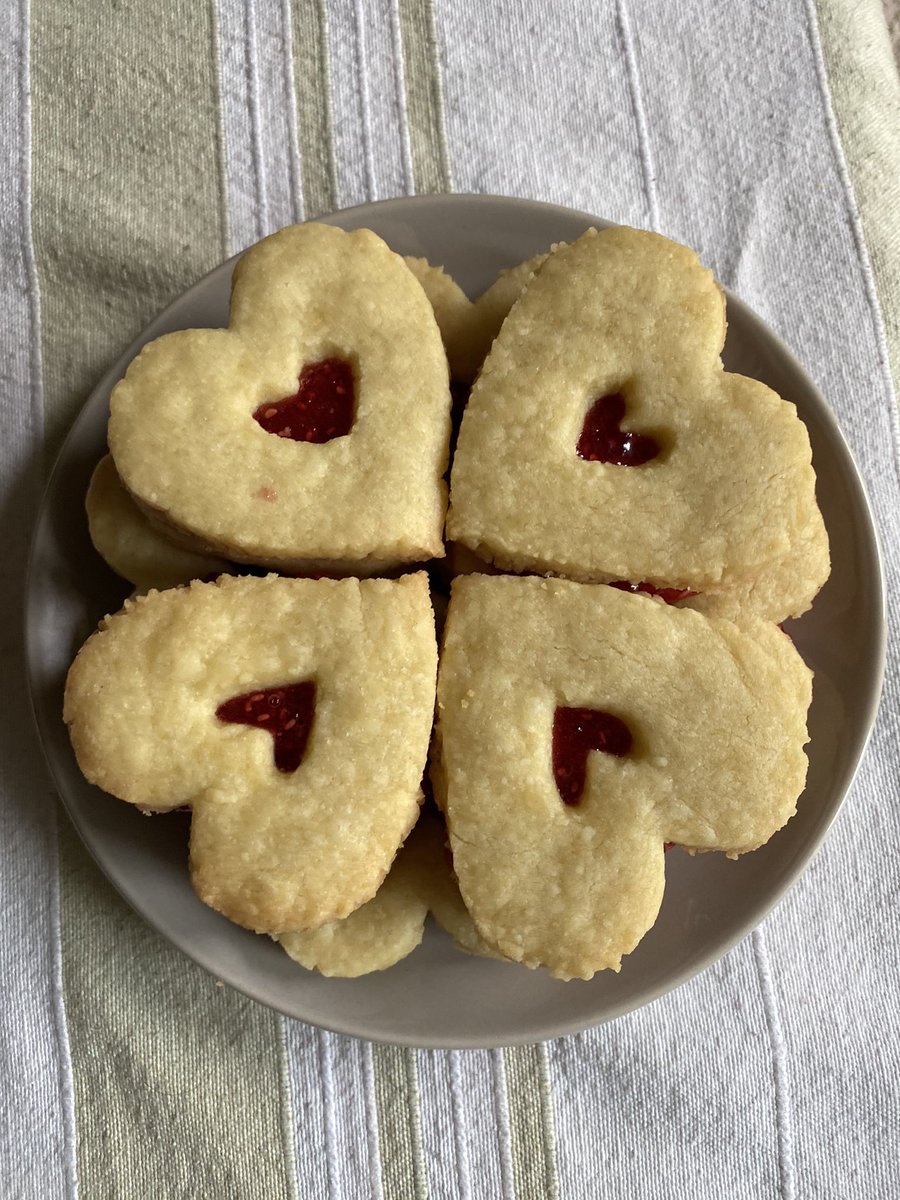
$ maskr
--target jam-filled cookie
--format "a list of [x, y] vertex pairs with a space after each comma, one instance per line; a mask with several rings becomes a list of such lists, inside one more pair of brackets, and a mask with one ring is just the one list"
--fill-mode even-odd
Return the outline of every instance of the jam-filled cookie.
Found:
[[663, 892], [665, 843], [738, 855], [763, 845], [793, 814], [806, 777], [806, 716], [811, 697], [811, 674], [786, 636], [771, 622], [749, 620], [740, 626], [613, 588], [558, 580], [471, 575], [454, 581], [442, 651], [438, 690], [437, 761], [432, 773], [436, 798], [445, 811], [461, 894], [483, 940], [506, 958], [546, 968], [559, 977], [588, 978], [599, 969], [616, 969], [656, 919]]
[[589, 582], [644, 581], [656, 586], [707, 593], [751, 586], [765, 576], [766, 616], [776, 620], [805, 612], [830, 571], [827, 538], [817, 504], [808, 435], [794, 408], [761, 383], [724, 371], [719, 356], [726, 330], [722, 292], [691, 250], [651, 233], [615, 228], [587, 234], [551, 254], [531, 277], [500, 330], [469, 399], [453, 464], [448, 536], [507, 569], [546, 571]]
[[107, 619], [82, 648], [68, 675], [64, 713], [80, 768], [90, 781], [128, 802], [156, 812], [191, 805], [191, 879], [201, 899], [236, 922], [261, 932], [310, 929], [345, 916], [373, 897], [418, 813], [433, 716], [437, 651], [426, 576], [422, 573], [397, 580], [320, 580], [222, 577], [216, 582], [148, 594]]
[[399, 564], [442, 556], [450, 414], [447, 361], [434, 315], [422, 288], [406, 264], [369, 230], [347, 233], [329, 226], [310, 224], [286, 228], [250, 248], [235, 267], [228, 329], [185, 331], [164, 336], [143, 349], [112, 393], [108, 443], [121, 479], [140, 507], [162, 525], [194, 540], [197, 548], [234, 560], [296, 571], [317, 569], [372, 574]]
[[111, 569], [141, 590], [162, 589], [228, 572], [229, 564], [220, 558], [179, 547], [145, 516], [122, 485], [111, 457], [107, 454], [99, 462], [92, 475], [85, 502], [91, 540], [95, 548]]
[[[95, 548], [113, 570], [141, 590], [161, 589], [228, 572], [230, 564], [222, 558], [185, 548], [177, 542], [178, 534], [171, 528], [165, 529], [141, 510], [121, 483], [111, 456], [107, 454], [98, 464], [92, 476], [86, 498], [90, 535]], [[459, 331], [467, 320], [472, 304], [452, 278], [442, 268], [431, 266], [425, 259], [407, 258], [405, 262], [422, 286], [431, 304], [449, 356], [453, 354], [459, 338]]]

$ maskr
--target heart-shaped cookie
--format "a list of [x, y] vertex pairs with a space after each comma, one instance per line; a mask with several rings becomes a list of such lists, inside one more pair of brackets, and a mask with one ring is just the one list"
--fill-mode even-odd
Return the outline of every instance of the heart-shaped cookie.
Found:
[[702, 593], [752, 587], [766, 577], [767, 616], [779, 620], [806, 610], [829, 571], [827, 538], [817, 504], [808, 436], [793, 407], [759, 382], [723, 371], [719, 356], [725, 333], [724, 302], [714, 279], [689, 249], [648, 232], [617, 228], [590, 232], [550, 255], [528, 281], [498, 335], [469, 399], [453, 464], [448, 535], [507, 569], [548, 571], [587, 581], [635, 580]]
[[250, 248], [235, 268], [228, 330], [191, 330], [164, 336], [143, 349], [112, 393], [109, 446], [122, 481], [137, 503], [163, 526], [228, 559], [294, 570], [332, 570], [371, 574], [398, 564], [441, 556], [450, 406], [446, 357], [434, 315], [420, 284], [400, 257], [368, 230], [350, 233], [315, 223], [286, 228]]
[[441, 656], [433, 779], [436, 797], [445, 812], [461, 894], [483, 940], [506, 958], [546, 968], [562, 978], [587, 978], [602, 968], [616, 969], [656, 919], [664, 889], [664, 844], [739, 854], [760, 846], [792, 816], [806, 777], [806, 715], [811, 697], [811, 674], [787, 637], [770, 622], [749, 619], [741, 626], [607, 587], [558, 580], [471, 575], [454, 581]]
[[64, 714], [82, 773], [105, 790], [146, 810], [167, 811], [188, 803], [193, 809], [190, 853], [192, 881], [201, 899], [236, 922], [261, 932], [310, 929], [345, 916], [374, 896], [401, 843], [417, 818], [433, 713], [437, 653], [427, 579], [422, 573], [395, 580], [308, 580], [224, 577], [215, 582], [155, 593], [129, 603], [85, 643], [69, 672]]

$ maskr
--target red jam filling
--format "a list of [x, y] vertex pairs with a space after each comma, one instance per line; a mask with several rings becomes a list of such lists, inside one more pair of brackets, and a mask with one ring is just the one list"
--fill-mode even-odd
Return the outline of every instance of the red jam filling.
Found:
[[561, 800], [568, 805], [578, 805], [584, 791], [588, 753], [595, 750], [621, 757], [628, 753], [632, 744], [632, 735], [627, 725], [620, 718], [601, 710], [583, 707], [559, 707], [555, 711], [552, 739], [552, 762], [554, 778]]
[[663, 599], [666, 604], [675, 604], [682, 600], [699, 594], [691, 590], [665, 587], [658, 587], [646, 581], [635, 583], [627, 581], [614, 581], [609, 586], [632, 593], [643, 593]]
[[619, 392], [599, 397], [587, 412], [576, 448], [577, 455], [584, 460], [627, 466], [639, 466], [658, 456], [660, 448], [655, 439], [647, 435], [621, 430], [620, 425], [625, 413], [626, 404], [624, 396]]
[[299, 683], [265, 689], [236, 696], [222, 703], [215, 711], [219, 721], [265, 729], [273, 736], [275, 767], [286, 774], [296, 771], [304, 756], [315, 713], [316, 685], [312, 680]]
[[355, 393], [352, 365], [336, 357], [303, 366], [299, 376], [297, 392], [293, 396], [260, 405], [252, 415], [263, 429], [280, 437], [296, 441], [323, 443], [349, 434], [354, 421]]

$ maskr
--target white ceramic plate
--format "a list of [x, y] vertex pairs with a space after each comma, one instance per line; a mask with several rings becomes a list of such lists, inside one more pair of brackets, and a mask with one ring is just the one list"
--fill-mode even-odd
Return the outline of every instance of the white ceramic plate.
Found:
[[[165, 311], [107, 373], [78, 417], [53, 471], [34, 536], [27, 600], [27, 645], [33, 703], [47, 757], [68, 812], [92, 854], [119, 891], [148, 922], [209, 971], [246, 994], [291, 1016], [338, 1031], [401, 1044], [444, 1047], [493, 1046], [549, 1038], [611, 1019], [659, 997], [711, 963], [751, 930], [796, 879], [825, 836], [857, 768], [878, 704], [884, 656], [883, 582], [876, 538], [863, 486], [831, 411], [797, 362], [773, 333], [740, 302], [729, 296], [726, 365], [764, 381], [796, 404], [811, 433], [821, 506], [831, 538], [834, 573], [812, 609], [790, 632], [815, 674], [808, 785], [795, 818], [765, 848], [734, 863], [715, 853], [692, 858], [676, 850], [667, 856], [667, 890], [658, 922], [618, 974], [603, 973], [588, 982], [561, 983], [538, 971], [463, 955], [438, 928], [429, 928], [423, 945], [395, 968], [356, 980], [328, 980], [297, 967], [272, 940], [243, 931], [198, 902], [188, 881], [186, 847], [189, 815], [172, 814], [151, 819], [85, 783], [77, 768], [61, 717], [64, 677], [74, 653], [102, 615], [117, 608], [127, 589], [101, 562], [89, 543], [82, 502], [91, 470], [104, 450], [108, 395], [142, 344], [172, 329], [226, 324], [231, 264], [226, 262], [193, 287]], [[326, 220], [347, 230], [367, 225], [397, 250], [443, 264], [471, 295], [477, 295], [499, 271], [603, 221], [586, 214], [534, 202], [476, 196], [439, 196], [389, 201], [342, 212]]]

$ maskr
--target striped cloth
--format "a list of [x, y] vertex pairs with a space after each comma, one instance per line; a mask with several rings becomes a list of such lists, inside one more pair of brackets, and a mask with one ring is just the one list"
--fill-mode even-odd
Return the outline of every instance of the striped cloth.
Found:
[[900, 164], [900, 94], [877, 0], [328, 0], [11, 0], [1, 7], [0, 211], [4, 433], [0, 440], [3, 692], [0, 743], [0, 1193], [4, 1198], [85, 1197], [471, 1197], [886, 1197], [898, 1194], [900, 913], [899, 660], [893, 648], [881, 718], [862, 773], [831, 838], [798, 885], [758, 932], [681, 990], [612, 1025], [540, 1046], [481, 1052], [408, 1051], [334, 1036], [277, 1016], [221, 986], [163, 942], [117, 899], [61, 817], [42, 767], [22, 695], [19, 613], [26, 542], [45, 471], [76, 411], [101, 372], [162, 306], [225, 256], [288, 222], [380, 197], [451, 189], [535, 196], [662, 231], [687, 242], [792, 345], [835, 407], [869, 483], [883, 532], [896, 628], [900, 575], [900, 430], [890, 377], [900, 378], [900, 219], [894, 197]]

